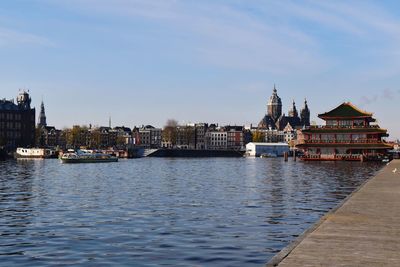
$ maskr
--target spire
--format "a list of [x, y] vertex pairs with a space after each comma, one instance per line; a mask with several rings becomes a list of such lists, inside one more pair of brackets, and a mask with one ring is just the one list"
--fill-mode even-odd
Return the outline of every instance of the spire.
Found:
[[41, 106], [41, 108], [39, 118], [38, 126], [41, 127], [46, 127], [47, 125], [45, 111], [44, 103], [42, 99]]
[[109, 127], [111, 130], [111, 116], [109, 116]]
[[298, 117], [298, 113], [295, 103], [294, 99], [293, 98], [292, 106], [291, 110], [289, 112], [289, 116], [292, 117]]
[[309, 126], [310, 124], [310, 111], [308, 107], [307, 101], [306, 97], [304, 101], [304, 106], [301, 110], [300, 114], [301, 120], [303, 126]]

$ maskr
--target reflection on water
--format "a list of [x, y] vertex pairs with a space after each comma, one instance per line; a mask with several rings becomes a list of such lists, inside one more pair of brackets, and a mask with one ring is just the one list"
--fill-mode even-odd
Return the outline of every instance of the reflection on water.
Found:
[[24, 160], [0, 162], [0, 262], [4, 265], [55, 265], [62, 264], [85, 265], [123, 265], [146, 266], [151, 265], [188, 266], [260, 266], [316, 221], [327, 211], [336, 205], [366, 179], [372, 176], [383, 166], [369, 163], [345, 162], [336, 163], [326, 162], [309, 163], [299, 162], [285, 162], [281, 159], [148, 159], [122, 160], [117, 163], [64, 165], [55, 160]]

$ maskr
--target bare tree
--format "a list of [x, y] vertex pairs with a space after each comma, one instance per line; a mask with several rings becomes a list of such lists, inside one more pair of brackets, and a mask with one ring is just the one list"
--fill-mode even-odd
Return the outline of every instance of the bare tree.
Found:
[[172, 144], [172, 146], [174, 146], [176, 145], [177, 133], [178, 122], [176, 120], [172, 119], [168, 119], [165, 126], [163, 130], [162, 137], [164, 142], [168, 142]]

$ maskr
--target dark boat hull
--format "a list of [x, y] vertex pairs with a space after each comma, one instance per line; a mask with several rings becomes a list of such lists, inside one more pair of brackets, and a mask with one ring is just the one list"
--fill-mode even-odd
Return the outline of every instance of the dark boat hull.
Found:
[[101, 163], [114, 162], [118, 162], [118, 158], [108, 158], [106, 159], [60, 159], [62, 163]]

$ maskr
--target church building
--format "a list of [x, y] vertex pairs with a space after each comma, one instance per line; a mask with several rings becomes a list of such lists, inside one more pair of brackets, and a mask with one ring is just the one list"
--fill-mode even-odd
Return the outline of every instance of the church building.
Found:
[[293, 101], [291, 109], [289, 111], [287, 117], [282, 111], [282, 102], [280, 97], [278, 96], [276, 87], [274, 86], [272, 96], [271, 96], [267, 105], [267, 112], [258, 125], [258, 129], [269, 129], [283, 131], [288, 125], [294, 129], [298, 129], [310, 125], [310, 111], [308, 107], [307, 100], [305, 100], [304, 105], [299, 114], [296, 107], [295, 101]]

